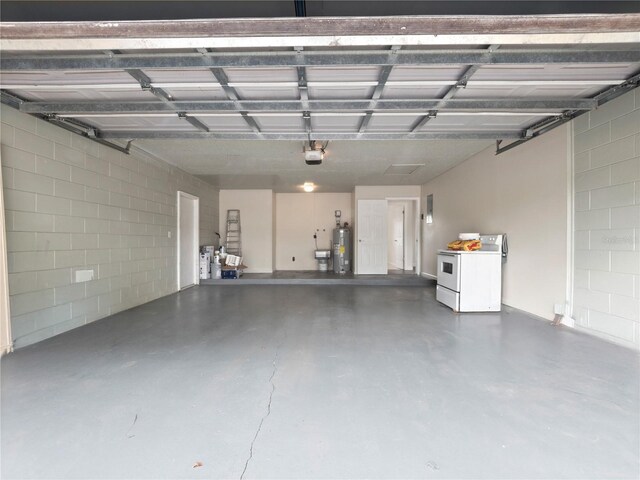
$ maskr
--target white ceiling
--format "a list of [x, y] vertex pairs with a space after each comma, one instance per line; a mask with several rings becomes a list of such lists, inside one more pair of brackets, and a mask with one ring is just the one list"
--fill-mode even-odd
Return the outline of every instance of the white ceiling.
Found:
[[[355, 185], [414, 185], [424, 183], [448, 170], [478, 152], [493, 145], [491, 140], [432, 140], [330, 141], [323, 165], [311, 166], [305, 164], [302, 152], [303, 142], [293, 141], [243, 141], [237, 140], [181, 139], [159, 140], [144, 139], [133, 141], [135, 145], [220, 188], [232, 189], [259, 188], [273, 189], [277, 192], [299, 192], [304, 182], [311, 181], [318, 186], [317, 192], [351, 192]], [[407, 164], [426, 164], [409, 175], [384, 175], [385, 170], [393, 164]]]

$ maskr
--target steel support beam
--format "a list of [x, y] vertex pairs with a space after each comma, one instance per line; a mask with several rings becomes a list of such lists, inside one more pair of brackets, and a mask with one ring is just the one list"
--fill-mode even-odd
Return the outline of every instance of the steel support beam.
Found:
[[304, 112], [303, 113], [303, 117], [305, 129], [305, 134], [307, 138], [304, 140], [308, 140], [311, 141], [311, 137], [312, 129], [311, 121], [310, 112], [306, 111]]
[[363, 135], [372, 118], [373, 112], [374, 111], [368, 110], [365, 115], [362, 119], [359, 125], [358, 129], [358, 133]]
[[[363, 133], [365, 134], [338, 132], [310, 132], [309, 136], [306, 132], [292, 133], [263, 132], [259, 135], [252, 133], [234, 133], [228, 132], [222, 133], [210, 132], [156, 131], [143, 130], [141, 131], [102, 131], [100, 134], [102, 138], [111, 139], [200, 139], [205, 138], [209, 139], [276, 140], [314, 141], [327, 140], [398, 140], [407, 139], [406, 133]], [[455, 132], [431, 132], [419, 133], [410, 139], [415, 140], [442, 139], [484, 139], [495, 140], [499, 138], [505, 138], [516, 139], [521, 138], [521, 133], [517, 131], [459, 131]]]
[[581, 15], [577, 14], [562, 15], [513, 15], [497, 16], [475, 15], [437, 15], [350, 17], [272, 18], [237, 18], [184, 20], [116, 21], [22, 22], [3, 22], [0, 26], [2, 39], [50, 39], [125, 38], [189, 38], [212, 37], [242, 38], [248, 36], [283, 37], [299, 36], [306, 37], [318, 36], [425, 35], [431, 36], [454, 35], [511, 34], [541, 34], [634, 32], [640, 30], [640, 14]]
[[[64, 129], [89, 139], [98, 143], [114, 149], [126, 154], [129, 154], [130, 143], [125, 147], [108, 141], [101, 137], [101, 132], [94, 127], [74, 119], [64, 119], [58, 118], [54, 115], [32, 114], [32, 116], [56, 125]], [[7, 93], [1, 90], [0, 95], [0, 102], [11, 107], [19, 110], [21, 105], [25, 103], [23, 99]]]
[[173, 99], [171, 95], [161, 88], [159, 88], [152, 86], [152, 81], [145, 73], [138, 69], [127, 69], [126, 72], [135, 79], [139, 83], [142, 90], [150, 92], [162, 101], [168, 104], [172, 103]]
[[[358, 131], [360, 133], [364, 133], [371, 120], [373, 112], [377, 105], [377, 102], [380, 98], [383, 92], [392, 69], [394, 65], [386, 65], [388, 66], [383, 66], [379, 74], [378, 82], [371, 97], [371, 102], [370, 109], [366, 113], [359, 126]], [[392, 47], [392, 53], [396, 54], [399, 50], [399, 47]]]
[[12, 107], [16, 109], [20, 110], [20, 106], [25, 102], [23, 100], [16, 96], [0, 90], [0, 101], [4, 104]]
[[[303, 102], [296, 100], [213, 100], [209, 101], [175, 101], [170, 104], [160, 101], [128, 102], [26, 102], [20, 105], [20, 110], [26, 113], [47, 113], [70, 114], [95, 113], [156, 113], [176, 110], [192, 114], [199, 112], [300, 112], [305, 111]], [[376, 111], [396, 111], [400, 112], [415, 111], [416, 115], [438, 108], [459, 111], [509, 111], [526, 110], [530, 111], [569, 110], [589, 110], [597, 106], [597, 100], [593, 99], [523, 98], [525, 99], [451, 99], [444, 102], [440, 99], [379, 99], [376, 104]], [[311, 111], [330, 112], [367, 111], [371, 105], [371, 100], [308, 100]]]
[[206, 125], [195, 117], [186, 115], [186, 113], [184, 112], [178, 112], [178, 118], [183, 119], [199, 130], [203, 131], [204, 132], [208, 132], [210, 131], [207, 125]]
[[[309, 106], [308, 101], [309, 101], [308, 86], [306, 70], [305, 66], [298, 66], [297, 69], [298, 85], [299, 97], [305, 111], [309, 110]], [[304, 55], [303, 54], [303, 47], [297, 47], [293, 50], [300, 56]]]
[[[443, 96], [441, 100], [441, 104], [420, 119], [412, 126], [411, 131], [412, 134], [423, 128], [431, 119], [436, 117], [437, 111], [441, 109], [441, 106], [445, 104], [447, 100], [452, 99], [457, 93], [460, 88], [465, 88], [469, 80], [480, 67], [480, 65], [470, 65], [465, 70], [454, 86], [451, 86]], [[487, 52], [491, 53], [495, 51], [499, 48], [499, 44], [488, 47]]]
[[0, 71], [83, 70], [203, 69], [235, 67], [267, 67], [405, 65], [491, 65], [605, 63], [631, 63], [640, 62], [640, 49], [606, 50], [561, 50], [545, 49], [499, 50], [495, 52], [476, 50], [404, 50], [393, 53], [388, 50], [340, 51], [329, 52], [321, 51], [232, 52], [218, 52], [167, 54], [126, 54], [110, 56], [101, 55], [31, 56], [3, 56], [0, 60]]
[[240, 107], [240, 99], [235, 88], [229, 86], [228, 78], [225, 72], [220, 68], [210, 68], [211, 72], [223, 89], [227, 97], [235, 106], [235, 108], [247, 124], [253, 131], [255, 133], [259, 135], [261, 132], [258, 124], [252, 117], [248, 116], [248, 111]]
[[[503, 147], [500, 146], [502, 142], [498, 141], [496, 145], [496, 155], [503, 153], [525, 143], [546, 133], [588, 112], [589, 111], [570, 111], [564, 112], [562, 116], [552, 121], [546, 119], [536, 124], [521, 132], [522, 138]], [[623, 83], [607, 89], [596, 96], [592, 99], [600, 106], [640, 86], [640, 73], [637, 73]]]
[[309, 102], [308, 87], [306, 75], [306, 67], [297, 67], [298, 81], [298, 85], [299, 97], [303, 107], [307, 111], [309, 108]]
[[[131, 69], [125, 71], [140, 83], [141, 89], [150, 91], [154, 95], [171, 108], [175, 110], [179, 110], [175, 106], [173, 97], [167, 92], [164, 89], [152, 86], [152, 81], [142, 70]], [[178, 116], [188, 121], [192, 125], [198, 129], [205, 132], [209, 132], [208, 127], [197, 119], [193, 117], [188, 117], [182, 112], [178, 112]]]

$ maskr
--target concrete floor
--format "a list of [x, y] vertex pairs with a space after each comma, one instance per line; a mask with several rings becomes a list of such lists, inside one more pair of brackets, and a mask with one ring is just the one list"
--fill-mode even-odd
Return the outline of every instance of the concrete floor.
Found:
[[268, 286], [231, 288], [197, 287], [144, 305], [15, 352], [2, 360], [2, 478], [572, 478], [638, 478], [640, 442], [639, 393], [639, 358], [637, 353], [511, 310], [495, 314], [455, 314], [435, 301], [433, 288]]

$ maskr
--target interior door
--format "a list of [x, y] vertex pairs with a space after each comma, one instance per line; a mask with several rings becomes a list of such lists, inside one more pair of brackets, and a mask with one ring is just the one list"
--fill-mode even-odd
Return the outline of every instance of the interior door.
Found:
[[387, 274], [387, 252], [388, 244], [387, 221], [387, 200], [358, 200], [358, 222], [357, 226], [358, 232], [358, 267], [357, 269], [359, 274]]
[[179, 213], [179, 226], [178, 231], [179, 253], [179, 288], [184, 289], [197, 283], [198, 276], [198, 263], [199, 259], [198, 250], [198, 201], [197, 197], [188, 196], [181, 192], [178, 193]]
[[388, 256], [389, 254], [388, 263], [391, 268], [402, 270], [405, 268], [404, 263], [404, 206], [402, 203], [390, 202], [388, 204], [388, 237], [389, 243]]

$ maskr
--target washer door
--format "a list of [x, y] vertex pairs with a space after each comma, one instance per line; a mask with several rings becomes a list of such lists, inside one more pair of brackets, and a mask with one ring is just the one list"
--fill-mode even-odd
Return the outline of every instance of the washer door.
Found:
[[460, 255], [454, 254], [440, 253], [442, 254], [438, 254], [438, 264], [437, 283], [456, 292], [460, 292]]

